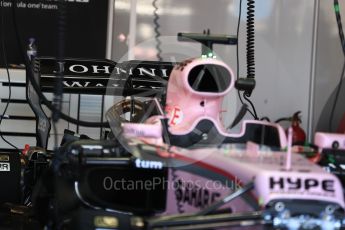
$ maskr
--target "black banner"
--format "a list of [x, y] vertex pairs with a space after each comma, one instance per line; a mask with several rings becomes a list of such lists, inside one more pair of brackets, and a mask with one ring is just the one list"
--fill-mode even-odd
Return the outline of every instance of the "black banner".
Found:
[[166, 62], [142, 61], [133, 61], [118, 63], [108, 60], [65, 59], [63, 63], [57, 63], [54, 58], [40, 58], [36, 60], [36, 66], [35, 71], [40, 73], [40, 86], [43, 92], [50, 92], [54, 90], [56, 76], [59, 71], [62, 71], [64, 76], [63, 83], [65, 93], [90, 94], [104, 95], [106, 94], [122, 96], [138, 95], [139, 96], [154, 96], [158, 94], [163, 94], [166, 87], [169, 76], [174, 66], [174, 63]]
[[[7, 61], [11, 67], [20, 65], [24, 63], [17, 39], [13, 18], [13, 11], [14, 9], [16, 23], [18, 27], [21, 42], [24, 45], [28, 44], [29, 38], [35, 38], [38, 49], [39, 56], [57, 56], [58, 42], [58, 24], [64, 24], [63, 30], [65, 31], [65, 57], [72, 57], [95, 58], [105, 58], [106, 54], [107, 27], [108, 15], [108, 0], [65, 0], [63, 4], [65, 9], [64, 16], [64, 22], [59, 21], [59, 10], [62, 9], [59, 0], [5, 0], [0, 2], [0, 11], [3, 16], [4, 22], [0, 30], [0, 36], [5, 36], [5, 49], [7, 57]], [[4, 66], [4, 60], [0, 57], [0, 66]]]

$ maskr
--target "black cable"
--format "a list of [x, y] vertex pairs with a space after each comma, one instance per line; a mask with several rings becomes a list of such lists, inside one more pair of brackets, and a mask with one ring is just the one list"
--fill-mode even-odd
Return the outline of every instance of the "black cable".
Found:
[[252, 114], [254, 118], [254, 119], [258, 120], [259, 119], [257, 115], [257, 113], [253, 104], [244, 92], [243, 95], [243, 96], [246, 101], [250, 104], [253, 110], [253, 114]]
[[[239, 67], [240, 69], [239, 64], [239, 34], [241, 18], [242, 2], [242, 0], [240, 0], [239, 5], [239, 12], [237, 28], [237, 36], [236, 34], [238, 41], [236, 47], [236, 52], [237, 68], [237, 79], [239, 79], [239, 73], [240, 75]], [[244, 103], [241, 97], [240, 91], [238, 89], [237, 93], [238, 91], [238, 96], [240, 100], [243, 106]]]
[[[64, 119], [65, 120], [74, 124], [79, 124], [80, 126], [91, 127], [109, 127], [109, 123], [107, 122], [93, 122], [78, 120], [74, 118], [73, 118], [66, 114], [62, 112], [60, 114], [60, 118]], [[27, 71], [29, 71], [28, 78], [32, 85], [34, 89], [35, 90], [42, 101], [42, 103], [48, 107], [52, 112], [55, 112], [55, 108], [52, 104], [45, 96], [41, 91], [38, 85], [33, 77], [33, 71], [29, 66]]]
[[[247, 78], [255, 78], [255, 0], [247, 0], [247, 11], [246, 32], [247, 34], [246, 47], [247, 71]], [[243, 94], [244, 99], [251, 105], [253, 112], [253, 118], [257, 120], [258, 118], [254, 105], [249, 98], [251, 92], [246, 92], [246, 90]]]
[[238, 89], [237, 94], [238, 92], [238, 96], [240, 100], [242, 105], [246, 105], [247, 107], [246, 106], [246, 111], [250, 113], [253, 117], [255, 120], [255, 115], [254, 114], [248, 107], [246, 103], [244, 103], [241, 97], [240, 91]]
[[[336, 18], [339, 36], [343, 52], [343, 53], [345, 57], [345, 41], [341, 18], [340, 12], [340, 8], [338, 0], [334, 0], [334, 10]], [[340, 74], [340, 79], [337, 87], [335, 96], [331, 111], [329, 119], [329, 125], [328, 123], [329, 132], [332, 132], [332, 126], [334, 115], [335, 110], [338, 100], [340, 91], [342, 87], [342, 84], [345, 72], [345, 62], [344, 62], [341, 75]]]
[[248, 107], [247, 109], [248, 105], [247, 104], [243, 104], [239, 112], [235, 118], [232, 123], [227, 129], [231, 129], [237, 125], [243, 118], [248, 110]]
[[265, 116], [259, 119], [262, 121], [265, 121], [263, 120], [270, 122], [270, 121], [269, 117]]
[[58, 12], [57, 39], [57, 64], [58, 64], [57, 68], [58, 70], [55, 84], [55, 88], [53, 96], [53, 106], [55, 107], [55, 111], [52, 114], [52, 122], [54, 137], [54, 145], [57, 155], [59, 146], [58, 141], [58, 136], [57, 123], [59, 120], [62, 109], [63, 87], [64, 67], [63, 69], [65, 54], [64, 56], [65, 48], [65, 41], [66, 19], [66, 5], [64, 0], [59, 0], [58, 4], [59, 8]]
[[274, 123], [279, 123], [283, 121], [291, 121], [291, 117], [285, 117], [277, 119]]
[[58, 12], [59, 12], [58, 16], [57, 35], [58, 39], [57, 40], [58, 44], [57, 45], [58, 49], [57, 50], [57, 55], [58, 71], [55, 84], [55, 87], [53, 99], [53, 104], [55, 107], [55, 111], [52, 115], [53, 122], [58, 122], [60, 116], [62, 105], [63, 89], [63, 85], [62, 81], [64, 76], [64, 71], [63, 67], [64, 63], [65, 40], [66, 20], [66, 8], [65, 1], [63, 0], [59, 0], [59, 8]]
[[[57, 122], [52, 121], [53, 130], [54, 136], [54, 146], [56, 150], [58, 149], [58, 137], [57, 133], [58, 135], [57, 126]], [[58, 152], [57, 150], [55, 154], [56, 156]]]
[[153, 8], [154, 6], [154, 13], [153, 11], [154, 16], [153, 23], [154, 23], [155, 39], [156, 43], [157, 57], [159, 61], [163, 61], [163, 59], [161, 55], [162, 52], [161, 45], [162, 44], [159, 38], [160, 38], [161, 34], [159, 31], [160, 25], [158, 21], [159, 21], [159, 16], [157, 12], [158, 11], [157, 0], [153, 0], [152, 3]]
[[[21, 52], [20, 53], [25, 63], [28, 79], [31, 83], [34, 89], [42, 101], [43, 104], [47, 106], [50, 111], [55, 112], [55, 108], [42, 92], [36, 81], [34, 77], [33, 67], [28, 63], [30, 63], [26, 55], [26, 52], [22, 43], [21, 37], [16, 18], [16, 7], [12, 7], [13, 15], [12, 13], [13, 18], [14, 30], [15, 30], [18, 46]], [[77, 120], [62, 112], [60, 114], [60, 118], [61, 118], [71, 123], [76, 124], [87, 127], [109, 127], [109, 123], [107, 122], [92, 122]], [[15, 5], [17, 4], [17, 0], [13, 0]]]
[[[1, 129], [1, 125], [4, 117], [6, 113], [11, 100], [12, 90], [11, 83], [11, 79], [8, 66], [7, 59], [5, 41], [5, 32], [4, 13], [4, 7], [1, 7], [1, 20], [2, 34], [1, 38], [2, 52], [3, 60], [5, 67], [7, 75], [8, 83], [8, 88], [9, 92], [8, 95], [8, 99], [4, 110], [1, 117], [0, 118], [0, 136], [3, 141], [9, 145], [14, 148], [18, 151], [20, 151], [18, 148], [4, 137], [2, 132]], [[2, 6], [3, 5], [3, 1], [1, 1]]]
[[[236, 34], [238, 41], [236, 47], [236, 51], [237, 69], [237, 79], [239, 79], [240, 72], [239, 69], [239, 38], [240, 32], [239, 34], [240, 29], [240, 25], [242, 12], [242, 0], [240, 0], [239, 5], [239, 13], [237, 26], [237, 30]], [[237, 90], [238, 96], [242, 105], [247, 105], [243, 101], [239, 90]], [[255, 118], [254, 113], [246, 106], [246, 110]]]
[[337, 23], [339, 36], [341, 43], [342, 49], [345, 56], [345, 41], [344, 34], [342, 26], [342, 24], [340, 12], [340, 8], [338, 0], [334, 0], [334, 9]]

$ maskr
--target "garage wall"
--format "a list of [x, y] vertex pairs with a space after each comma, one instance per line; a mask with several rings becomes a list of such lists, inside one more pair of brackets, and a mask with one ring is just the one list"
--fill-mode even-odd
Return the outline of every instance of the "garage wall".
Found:
[[[257, 53], [256, 57], [257, 69], [257, 87], [253, 95], [253, 99], [258, 109], [258, 113], [262, 116], [266, 115], [274, 121], [281, 117], [286, 117], [290, 116], [296, 111], [301, 111], [303, 128], [307, 130], [308, 119], [309, 115], [308, 109], [309, 101], [309, 87], [311, 76], [313, 29], [314, 1], [306, 0], [302, 1], [298, 0], [272, 0], [270, 1], [264, 1], [266, 5], [262, 9], [269, 9], [267, 16], [257, 20], [256, 34], [257, 39], [256, 46]], [[257, 6], [264, 3], [261, 1], [256, 1]]]
[[[302, 111], [303, 128], [311, 130], [327, 130], [328, 122], [327, 116], [340, 75], [342, 64], [344, 60], [341, 52], [335, 18], [331, 1], [307, 0], [266, 0], [256, 2], [256, 74], [257, 86], [252, 96], [253, 101], [260, 117], [267, 116], [272, 120], [288, 116], [298, 110]], [[201, 32], [208, 27], [212, 33], [235, 34], [237, 24], [239, 0], [190, 0], [186, 1], [168, 0], [157, 0], [161, 38], [164, 61], [179, 61], [190, 56], [198, 56], [200, 51], [200, 45], [179, 43], [175, 40], [177, 32]], [[154, 37], [153, 10], [152, 1], [146, 0], [139, 0], [137, 11], [136, 48], [135, 59], [156, 60], [156, 41]], [[125, 59], [128, 48], [130, 5], [130, 0], [116, 0], [114, 5], [113, 32], [111, 54], [111, 59], [117, 61]], [[236, 73], [236, 50], [234, 46], [224, 46], [216, 45], [215, 49], [217, 56], [230, 65]], [[226, 112], [223, 117], [226, 125], [230, 124], [238, 110], [240, 103], [235, 92], [226, 98], [224, 105]], [[240, 55], [240, 77], [245, 76], [245, 18], [242, 17], [239, 41]], [[333, 129], [335, 129], [345, 108], [338, 105], [344, 104], [345, 92], [342, 88], [335, 116]], [[345, 6], [341, 2], [341, 13], [345, 16]], [[1, 72], [1, 81], [6, 81], [5, 72]], [[244, 17], [246, 4], [244, 0], [242, 12]], [[25, 140], [20, 143], [32, 143], [31, 139]], [[309, 138], [313, 136], [313, 132], [309, 132]], [[6, 124], [3, 128], [8, 128]]]
[[[313, 129], [316, 131], [329, 131], [329, 120], [330, 112], [334, 103], [335, 95], [344, 62], [344, 55], [341, 48], [337, 25], [333, 5], [333, 1], [320, 1], [320, 5], [318, 17], [318, 31], [317, 36], [316, 59], [314, 100], [313, 105], [314, 116], [312, 117]], [[345, 112], [345, 83], [343, 83], [339, 96], [332, 123], [331, 131], [336, 131], [341, 118]], [[340, 1], [340, 11], [344, 27], [345, 11], [345, 5], [343, 1]]]
[[[253, 101], [260, 117], [267, 116], [272, 120], [292, 115], [296, 111], [301, 110], [303, 126], [307, 130], [309, 95], [309, 87], [311, 75], [312, 46], [313, 36], [313, 22], [315, 1], [305, 0], [267, 0], [263, 1], [256, 1], [256, 74], [257, 86], [252, 96]], [[166, 61], [181, 59], [185, 56], [198, 56], [200, 51], [200, 45], [177, 43], [175, 35], [179, 32], [201, 32], [208, 27], [212, 33], [229, 34], [235, 35], [238, 17], [239, 0], [190, 0], [186, 1], [166, 0], [157, 0], [162, 46]], [[137, 27], [136, 42], [137, 46], [136, 59], [155, 59], [155, 45], [152, 1], [140, 0], [137, 6]], [[115, 20], [113, 54], [113, 59], [118, 60], [127, 52], [128, 47], [126, 41], [120, 41], [121, 34], [128, 36], [130, 1], [119, 0], [115, 1]], [[245, 50], [245, 25], [246, 1], [243, 1], [241, 26], [239, 39], [240, 55], [240, 76], [244, 77], [246, 73]], [[215, 49], [217, 56], [224, 60], [236, 73], [236, 51], [235, 46], [223, 46], [217, 45]], [[230, 124], [236, 113], [240, 103], [234, 91], [225, 101], [224, 107], [227, 112], [224, 117], [226, 124]], [[184, 55], [170, 54], [178, 47], [183, 47]]]

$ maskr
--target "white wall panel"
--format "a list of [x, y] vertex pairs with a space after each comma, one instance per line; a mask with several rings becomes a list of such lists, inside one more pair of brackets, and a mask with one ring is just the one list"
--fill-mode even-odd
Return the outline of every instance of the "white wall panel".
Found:
[[[340, 77], [344, 60], [344, 55], [342, 52], [333, 5], [333, 1], [320, 1], [320, 5], [318, 21], [318, 32], [317, 37], [316, 58], [315, 83], [314, 98], [314, 102], [313, 106], [314, 110], [313, 123], [313, 127], [315, 131], [329, 131], [329, 119], [331, 108], [333, 105], [335, 93]], [[332, 131], [335, 131], [340, 121], [341, 117], [345, 112], [345, 83], [343, 83], [339, 96], [339, 99], [336, 107], [332, 124]], [[344, 1], [339, 1], [343, 23], [344, 27], [345, 11], [345, 6]]]
[[302, 124], [306, 131], [308, 118], [309, 88], [310, 79], [313, 30], [314, 1], [306, 0], [267, 0], [265, 1], [256, 1], [257, 5], [265, 5], [265, 7], [259, 7], [258, 15], [260, 15], [260, 9], [269, 8], [266, 17], [258, 18], [256, 29], [256, 63], [257, 75], [256, 73], [257, 86], [253, 94], [253, 98], [258, 111], [261, 116], [266, 115], [273, 120], [283, 117], [291, 116], [294, 111], [302, 111]]

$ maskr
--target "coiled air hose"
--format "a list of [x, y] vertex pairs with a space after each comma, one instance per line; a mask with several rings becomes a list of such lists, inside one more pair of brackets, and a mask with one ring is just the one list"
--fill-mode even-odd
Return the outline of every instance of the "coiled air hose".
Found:
[[157, 12], [158, 11], [157, 0], [153, 0], [152, 5], [154, 8], [154, 13], [153, 11], [154, 16], [153, 23], [154, 23], [155, 39], [156, 43], [157, 57], [158, 61], [163, 61], [161, 54], [162, 53], [161, 44], [160, 38], [161, 34], [159, 31], [160, 25], [158, 21], [159, 21], [159, 16]]
[[255, 0], [248, 0], [247, 3], [247, 15], [246, 30], [247, 36], [246, 49], [247, 55], [246, 53], [247, 65], [247, 78], [255, 78], [255, 16]]

